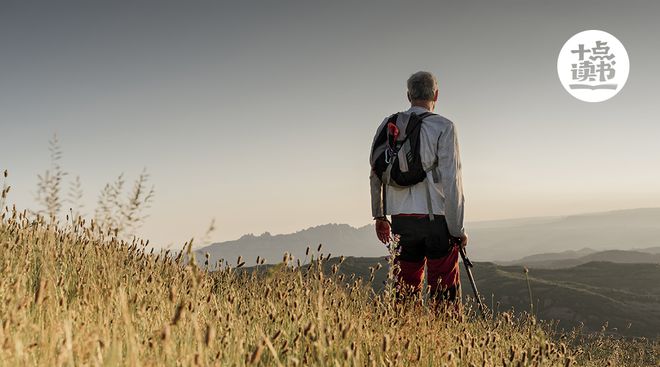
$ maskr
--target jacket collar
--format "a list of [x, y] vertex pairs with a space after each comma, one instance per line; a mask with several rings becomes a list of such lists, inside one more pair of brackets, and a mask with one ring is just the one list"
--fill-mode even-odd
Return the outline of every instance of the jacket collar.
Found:
[[405, 112], [408, 112], [418, 114], [424, 113], [426, 112], [430, 112], [430, 111], [423, 107], [417, 106], [412, 106]]

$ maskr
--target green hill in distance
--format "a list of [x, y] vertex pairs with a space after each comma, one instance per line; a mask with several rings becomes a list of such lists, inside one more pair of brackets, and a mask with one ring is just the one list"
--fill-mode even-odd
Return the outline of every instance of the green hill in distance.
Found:
[[552, 269], [567, 268], [596, 261], [619, 263], [641, 263], [660, 264], [660, 253], [642, 252], [642, 250], [618, 250], [596, 251], [589, 249], [583, 249], [578, 251], [566, 251], [558, 253], [548, 253], [529, 256], [516, 260], [508, 262], [497, 262], [501, 265], [518, 265], [525, 266], [529, 268], [546, 269]]

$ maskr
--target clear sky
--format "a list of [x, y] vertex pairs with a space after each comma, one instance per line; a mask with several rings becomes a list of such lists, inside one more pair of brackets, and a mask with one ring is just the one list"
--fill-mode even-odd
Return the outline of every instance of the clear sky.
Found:
[[[384, 116], [406, 108], [405, 80], [413, 71], [428, 70], [436, 73], [441, 89], [437, 111], [457, 123], [462, 152], [468, 221], [563, 214], [660, 205], [660, 137], [658, 91], [660, 84], [660, 2], [656, 1], [321, 1], [173, 1], [165, 0], [59, 1], [0, 0], [0, 168], [10, 169], [11, 199], [21, 207], [33, 207], [37, 174], [48, 167], [48, 139], [57, 132], [64, 150], [63, 167], [83, 180], [87, 213], [91, 215], [100, 188], [123, 171], [131, 179], [147, 166], [156, 187], [156, 199], [142, 233], [160, 245], [177, 244], [204, 231], [211, 218], [216, 218], [215, 241], [233, 239], [245, 233], [284, 233], [331, 221], [359, 225], [369, 224], [368, 151], [375, 129]], [[610, 101], [593, 104], [578, 101], [564, 91], [556, 75], [556, 57], [565, 40], [585, 29], [602, 29], [616, 36], [627, 49], [632, 66], [626, 87]]]

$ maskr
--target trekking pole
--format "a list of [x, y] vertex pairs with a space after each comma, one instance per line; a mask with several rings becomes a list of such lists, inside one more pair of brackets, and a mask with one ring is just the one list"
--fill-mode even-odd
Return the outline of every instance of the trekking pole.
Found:
[[464, 247], [458, 242], [459, 251], [471, 285], [478, 307], [483, 318], [486, 319], [486, 314], [485, 307], [480, 297], [471, 269], [473, 266], [473, 264], [466, 255]]

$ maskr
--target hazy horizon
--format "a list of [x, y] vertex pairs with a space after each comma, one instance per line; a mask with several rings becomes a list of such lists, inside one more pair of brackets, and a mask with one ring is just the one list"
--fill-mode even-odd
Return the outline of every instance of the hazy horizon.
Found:
[[[474, 225], [473, 229], [480, 229], [489, 228], [492, 224], [502, 225], [525, 224], [531, 222], [542, 221], [554, 219], [562, 219], [585, 216], [614, 214], [624, 212], [636, 212], [650, 210], [655, 210], [660, 211], [660, 207], [646, 207], [644, 208], [629, 208], [590, 212], [575, 213], [571, 214], [523, 217], [519, 217], [492, 219], [487, 219], [471, 221], [467, 221], [465, 225]], [[234, 238], [229, 238], [221, 240], [213, 240], [208, 243], [198, 243], [192, 247], [197, 249], [211, 245], [238, 240], [246, 236], [252, 236], [259, 237], [267, 234], [273, 236], [284, 236], [320, 227], [335, 225], [341, 226], [346, 225], [354, 229], [360, 229], [375, 224], [371, 221], [367, 223], [355, 225], [349, 223], [337, 222], [319, 223], [285, 232], [277, 232], [268, 230], [259, 232], [246, 232]], [[615, 250], [621, 248], [614, 246], [608, 249]], [[377, 243], [375, 235], [373, 241]], [[627, 249], [630, 246], [622, 246]], [[479, 247], [483, 247], [482, 243]], [[587, 246], [582, 248], [589, 248]], [[553, 251], [552, 249], [547, 251]]]
[[[623, 212], [631, 212], [645, 210], [660, 210], [660, 207], [640, 207], [636, 208], [627, 208], [598, 211], [581, 212], [577, 213], [537, 216], [500, 218], [496, 219], [486, 219], [470, 221], [465, 222], [469, 225], [481, 226], [500, 222], [509, 224], [512, 222], [557, 219], [561, 219], [571, 217], [575, 217], [616, 213]], [[214, 240], [209, 244], [212, 244], [236, 240], [246, 236], [260, 236], [267, 233], [272, 236], [293, 234], [314, 228], [330, 225], [347, 225], [355, 229], [359, 229], [367, 226], [374, 225], [373, 220], [366, 223], [354, 225], [349, 223], [341, 222], [331, 222], [314, 224], [285, 232], [278, 232], [266, 230], [259, 232], [246, 232], [234, 238], [229, 238], [218, 241]], [[200, 244], [193, 246], [195, 248], [207, 246], [208, 244]]]
[[[525, 218], [470, 223], [470, 242], [467, 249], [471, 259], [483, 262], [509, 262], [529, 256], [570, 251], [571, 257], [576, 257], [575, 250], [588, 249], [592, 252], [615, 253], [635, 251], [644, 251], [652, 254], [660, 251], [660, 207], [639, 209], [589, 213], [568, 216]], [[256, 265], [257, 257], [271, 264], [278, 263], [285, 252], [302, 261], [308, 257], [307, 249], [316, 250], [318, 244], [323, 244], [321, 252], [325, 255], [365, 258], [383, 257], [388, 254], [387, 248], [376, 237], [372, 226], [354, 227], [347, 224], [329, 223], [285, 234], [273, 233], [248, 234], [236, 239], [195, 247], [197, 258], [202, 264], [208, 254], [209, 264], [215, 264], [220, 258], [230, 262], [242, 256], [247, 265]], [[659, 259], [654, 256], [641, 262], [654, 262]]]
[[[80, 175], [85, 193], [85, 212], [91, 216], [100, 188], [123, 171], [129, 181], [147, 167], [156, 188], [155, 202], [140, 233], [158, 246], [177, 245], [203, 234], [211, 218], [217, 219], [213, 242], [235, 239], [246, 233], [288, 233], [324, 223], [345, 223], [357, 227], [370, 224], [367, 154], [375, 128], [386, 114], [406, 109], [405, 80], [413, 72], [426, 69], [438, 75], [440, 90], [437, 112], [454, 121], [458, 128], [463, 164], [467, 222], [566, 215], [634, 208], [660, 207], [660, 154], [657, 94], [660, 76], [655, 67], [660, 54], [653, 37], [660, 33], [660, 2], [643, 1], [474, 2], [337, 2], [318, 4], [300, 1], [223, 3], [201, 1], [64, 1], [50, 2], [0, 0], [0, 158], [0, 169], [9, 169], [10, 201], [29, 209], [35, 206], [36, 176], [49, 167], [48, 139], [57, 132], [64, 152], [62, 166], [72, 177]], [[625, 46], [630, 58], [630, 76], [623, 90], [611, 100], [595, 104], [580, 102], [565, 92], [556, 75], [557, 55], [565, 40], [585, 29], [600, 29], [615, 35]]]

